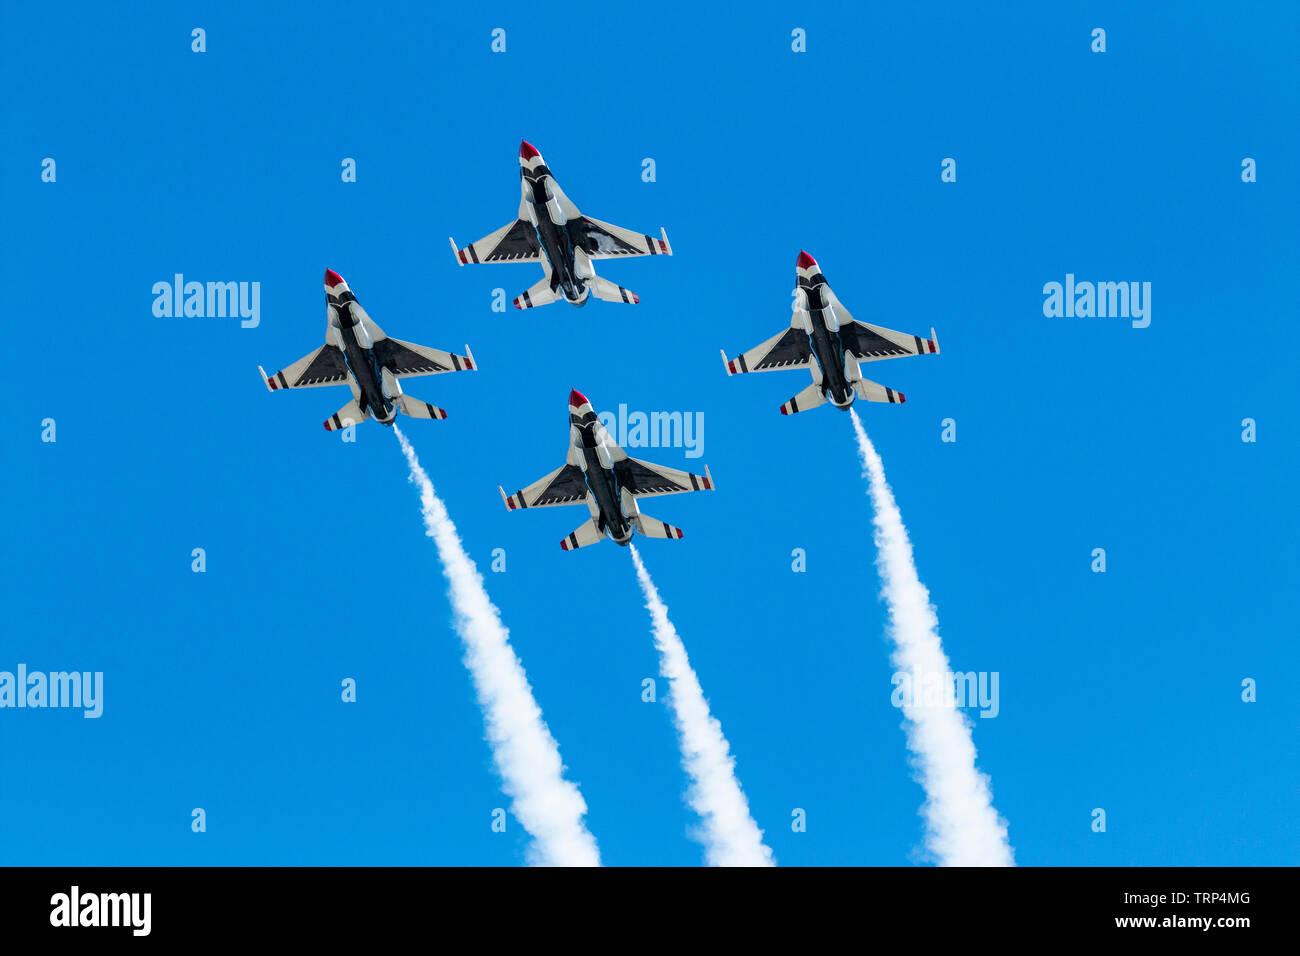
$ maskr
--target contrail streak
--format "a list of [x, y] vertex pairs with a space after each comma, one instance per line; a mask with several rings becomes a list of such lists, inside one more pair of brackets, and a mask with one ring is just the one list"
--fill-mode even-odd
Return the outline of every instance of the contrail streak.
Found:
[[655, 643], [660, 655], [660, 673], [670, 682], [670, 700], [679, 737], [683, 766], [691, 780], [689, 802], [703, 821], [702, 837], [709, 866], [773, 866], [773, 852], [765, 845], [734, 772], [734, 762], [719, 721], [713, 717], [682, 642], [668, 616], [667, 610], [635, 546], [629, 547], [638, 578], [650, 612]]
[[[1011, 866], [1015, 863], [1007, 839], [1007, 824], [994, 809], [988, 776], [975, 769], [976, 753], [968, 721], [951, 701], [938, 706], [922, 698], [915, 692], [903, 707], [908, 745], [928, 799], [922, 810], [926, 823], [926, 846], [944, 866]], [[873, 505], [877, 564], [890, 617], [890, 634], [896, 646], [891, 661], [898, 670], [914, 674], [950, 674], [950, 664], [939, 639], [937, 615], [916, 570], [911, 544], [880, 459], [854, 410], [849, 409]]]
[[464, 661], [469, 670], [484, 714], [487, 737], [513, 813], [534, 840], [528, 851], [529, 862], [538, 865], [600, 865], [598, 848], [583, 819], [587, 809], [578, 787], [565, 779], [558, 746], [543, 719], [521, 663], [509, 643], [508, 632], [485, 591], [483, 579], [465, 551], [455, 527], [405, 435], [393, 427], [410, 469], [410, 480], [419, 487], [426, 533], [437, 545], [455, 614], [455, 626], [465, 648]]

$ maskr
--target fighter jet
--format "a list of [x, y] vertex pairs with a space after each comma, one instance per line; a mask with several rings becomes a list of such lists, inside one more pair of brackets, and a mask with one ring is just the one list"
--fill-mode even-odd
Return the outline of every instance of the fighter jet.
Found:
[[326, 344], [270, 377], [258, 366], [268, 390], [348, 384], [354, 398], [322, 424], [330, 432], [372, 418], [387, 426], [393, 425], [399, 410], [410, 417], [441, 420], [447, 418], [447, 411], [404, 394], [397, 379], [455, 371], [477, 370], [471, 352], [463, 356], [387, 337], [361, 306], [345, 281], [336, 273], [326, 269], [324, 280], [327, 300]]
[[682, 539], [684, 531], [641, 513], [637, 503], [638, 498], [715, 489], [708, 468], [703, 476], [656, 465], [630, 457], [615, 443], [597, 417], [588, 398], [574, 389], [569, 396], [570, 442], [565, 465], [510, 496], [498, 488], [508, 510], [586, 503], [592, 517], [560, 542], [566, 552], [592, 544], [607, 536], [622, 546], [628, 544], [635, 530], [652, 538]]
[[722, 357], [728, 375], [783, 369], [808, 368], [814, 382], [780, 407], [781, 414], [788, 415], [814, 408], [828, 402], [846, 411], [857, 397], [870, 402], [903, 403], [904, 394], [861, 377], [860, 363], [921, 354], [937, 354], [939, 350], [933, 328], [929, 339], [856, 321], [832, 291], [814, 258], [801, 250], [797, 260], [797, 289], [790, 327], [731, 361], [723, 350]]
[[536, 261], [541, 263], [546, 276], [513, 301], [516, 308], [525, 309], [552, 303], [562, 297], [575, 306], [584, 305], [592, 294], [605, 301], [638, 304], [638, 295], [595, 274], [592, 260], [673, 254], [663, 227], [659, 239], [583, 216], [558, 185], [539, 152], [526, 141], [522, 141], [519, 154], [522, 196], [517, 219], [465, 248], [458, 248], [454, 239], [449, 239], [459, 264]]

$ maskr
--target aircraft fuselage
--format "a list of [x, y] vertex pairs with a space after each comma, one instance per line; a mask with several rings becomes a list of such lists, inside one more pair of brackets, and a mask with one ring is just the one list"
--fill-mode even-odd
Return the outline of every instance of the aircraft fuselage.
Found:
[[632, 537], [633, 528], [623, 513], [622, 503], [624, 499], [608, 448], [603, 444], [603, 436], [597, 433], [603, 431], [594, 415], [588, 414], [589, 422], [573, 422], [577, 432], [575, 448], [580, 457], [585, 481], [590, 493], [589, 509], [607, 535], [618, 544], [626, 545]]
[[367, 409], [377, 422], [392, 426], [397, 414], [397, 406], [386, 396], [383, 385], [383, 371], [373, 351], [373, 342], [363, 320], [353, 312], [352, 304], [355, 300], [351, 292], [345, 292], [338, 303], [331, 301], [330, 328], [334, 342], [341, 350], [353, 379], [360, 392], [360, 401], [363, 411]]
[[584, 305], [589, 294], [585, 279], [579, 275], [576, 251], [568, 230], [566, 216], [558, 200], [558, 192], [548, 186], [555, 181], [546, 166], [541, 164], [530, 170], [521, 166], [521, 190], [527, 215], [533, 226], [551, 277], [551, 288], [560, 290], [566, 300], [575, 305]]
[[[814, 362], [811, 372], [814, 380], [820, 383], [831, 404], [845, 411], [853, 404], [856, 394], [846, 375], [845, 368], [848, 357], [838, 329], [838, 319], [825, 289], [824, 279], [819, 273], [810, 284], [801, 279], [800, 283], [807, 300], [805, 328], [813, 354]], [[814, 284], [820, 278], [822, 285]]]

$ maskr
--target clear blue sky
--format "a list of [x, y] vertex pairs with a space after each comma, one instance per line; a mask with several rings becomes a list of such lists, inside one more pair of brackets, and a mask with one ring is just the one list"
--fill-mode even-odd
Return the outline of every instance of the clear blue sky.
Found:
[[[0, 70], [6, 115], [0, 170], [7, 396], [3, 427], [0, 669], [104, 671], [105, 714], [0, 709], [0, 862], [38, 864], [519, 863], [526, 835], [489, 829], [500, 794], [437, 566], [394, 436], [370, 423], [349, 446], [319, 424], [348, 398], [344, 388], [267, 394], [255, 367], [281, 368], [323, 341], [323, 269], [336, 268], [390, 335], [451, 350], [470, 343], [482, 372], [410, 381], [408, 391], [451, 411], [448, 421], [404, 424], [481, 568], [504, 547], [508, 571], [486, 575], [609, 864], [694, 864], [701, 861], [667, 705], [640, 700], [657, 661], [628, 554], [610, 543], [564, 555], [557, 542], [585, 518], [581, 508], [508, 514], [495, 488], [528, 483], [562, 462], [570, 387], [604, 407], [703, 412], [704, 458], [653, 448], [640, 455], [674, 467], [710, 465], [719, 491], [647, 504], [688, 536], [642, 549], [732, 746], [753, 812], [782, 865], [920, 862], [922, 792], [911, 776], [892, 691], [868, 509], [847, 416], [828, 408], [784, 419], [776, 407], [807, 384], [806, 372], [726, 378], [718, 354], [755, 346], [788, 322], [797, 251], [810, 251], [856, 318], [941, 338], [942, 355], [877, 364], [868, 375], [907, 394], [907, 405], [859, 407], [883, 456], [956, 667], [1000, 673], [1000, 715], [976, 721], [975, 742], [1021, 864], [1294, 864], [1297, 860], [1296, 466], [1297, 24], [1292, 4], [902, 5], [747, 5], [742, 16], [695, 5], [441, 6], [255, 5], [17, 6], [8, 11]], [[516, 215], [519, 138], [533, 141], [583, 212], [646, 233], [666, 225], [676, 256], [604, 264], [602, 274], [640, 293], [642, 305], [491, 312], [493, 288], [513, 298], [541, 277], [536, 265], [457, 267], [446, 239], [476, 240]], [[152, 316], [152, 284], [178, 272], [197, 280], [260, 281], [262, 322]], [[1044, 317], [1042, 285], [1065, 278], [1152, 282], [1152, 323]], [[358, 703], [340, 702], [342, 678], [358, 680]], [[357, 159], [358, 183], [340, 182], [342, 158]], [[1242, 158], [1258, 160], [1258, 183], [1241, 183]], [[193, 807], [207, 810], [208, 833], [190, 833]], [[957, 159], [958, 182], [939, 182], [944, 157]], [[1090, 52], [1092, 28], [1107, 29], [1107, 53]], [[207, 30], [207, 53], [191, 53], [191, 28]], [[1242, 679], [1258, 681], [1258, 703], [1240, 701]], [[494, 27], [507, 30], [507, 53], [489, 51]], [[57, 420], [57, 443], [40, 442], [42, 419]], [[942, 419], [956, 419], [958, 442], [940, 442]], [[807, 53], [790, 52], [793, 28], [807, 30]], [[1107, 549], [1107, 573], [1088, 570], [1096, 547]], [[207, 549], [207, 573], [190, 572], [195, 547]], [[1244, 417], [1258, 422], [1258, 442], [1240, 441]], [[57, 182], [41, 183], [43, 158], [57, 160]], [[792, 549], [806, 549], [807, 573], [791, 572]], [[1108, 812], [1106, 834], [1089, 829], [1095, 807]], [[807, 833], [791, 832], [792, 809], [807, 811]]]

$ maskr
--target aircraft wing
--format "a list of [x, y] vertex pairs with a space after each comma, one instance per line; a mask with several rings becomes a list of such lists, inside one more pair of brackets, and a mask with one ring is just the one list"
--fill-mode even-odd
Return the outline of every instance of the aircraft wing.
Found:
[[840, 327], [840, 336], [845, 349], [861, 361], [870, 361], [921, 354], [938, 353], [937, 343], [933, 338], [927, 339], [854, 320]]
[[667, 240], [666, 232], [661, 229], [661, 238], [656, 238], [584, 216], [572, 223], [570, 233], [574, 243], [582, 248], [591, 259], [625, 258], [652, 255], [672, 255], [672, 250]]
[[477, 370], [472, 355], [463, 356], [400, 340], [385, 337], [374, 342], [374, 352], [381, 365], [389, 369], [397, 378], [412, 377], [456, 371]]
[[582, 469], [578, 465], [567, 464], [508, 497], [500, 488], [504, 502], [509, 510], [576, 504], [586, 500], [588, 491]]
[[638, 498], [715, 489], [707, 468], [703, 476], [646, 462], [630, 457], [614, 463], [614, 470], [621, 486]]
[[534, 226], [519, 218], [485, 237], [463, 248], [457, 248], [453, 239], [451, 244], [460, 264], [538, 261], [542, 257]]
[[349, 381], [350, 375], [341, 350], [334, 345], [326, 344], [282, 370], [269, 377], [262, 373], [269, 390], [310, 387], [344, 384]]
[[808, 337], [802, 328], [791, 327], [734, 359], [728, 360], [723, 356], [729, 375], [752, 372], [809, 367], [812, 352]]

